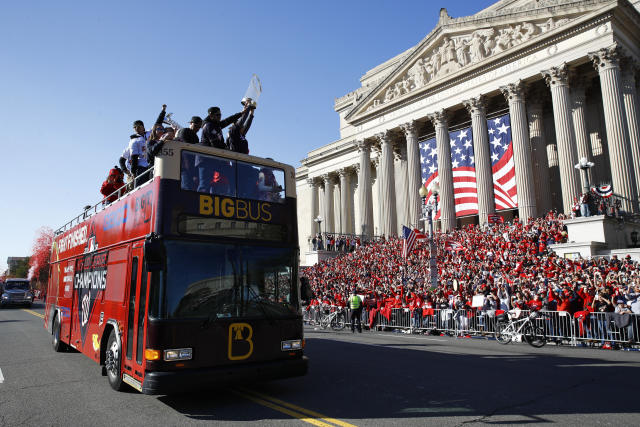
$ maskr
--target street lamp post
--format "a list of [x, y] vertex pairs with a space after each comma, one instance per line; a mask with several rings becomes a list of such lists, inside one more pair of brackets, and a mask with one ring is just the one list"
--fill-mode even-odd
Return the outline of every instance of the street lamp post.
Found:
[[[426, 203], [426, 199], [428, 192], [424, 186], [421, 186], [419, 193], [422, 199], [422, 213], [423, 217], [421, 220], [428, 221], [429, 227], [429, 238], [430, 260], [429, 264], [430, 268], [430, 280], [432, 288], [437, 288], [438, 282], [438, 275], [436, 259], [437, 253], [437, 247], [435, 243], [433, 216], [437, 211], [437, 198], [439, 191], [439, 186], [437, 181], [431, 186], [431, 190], [433, 197], [433, 202]], [[426, 231], [426, 222], [425, 224], [425, 233]]]
[[589, 179], [588, 170], [594, 166], [594, 163], [589, 161], [586, 157], [582, 157], [576, 165], [574, 165], [575, 168], [581, 170], [582, 179], [584, 183], [583, 191], [588, 193], [590, 190], [590, 186]]
[[324, 246], [322, 245], [324, 244], [322, 236], [321, 225], [323, 219], [319, 214], [313, 221], [317, 223], [318, 225], [318, 231], [320, 239], [318, 243], [318, 249], [319, 249]]

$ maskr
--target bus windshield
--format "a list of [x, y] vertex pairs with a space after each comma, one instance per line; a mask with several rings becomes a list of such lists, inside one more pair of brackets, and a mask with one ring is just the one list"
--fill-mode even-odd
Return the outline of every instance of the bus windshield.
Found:
[[166, 319], [204, 318], [209, 319], [236, 317], [255, 317], [278, 318], [295, 316], [298, 312], [298, 301], [295, 265], [296, 250], [290, 248], [268, 247], [227, 244], [175, 241], [166, 241], [167, 262], [165, 291]]

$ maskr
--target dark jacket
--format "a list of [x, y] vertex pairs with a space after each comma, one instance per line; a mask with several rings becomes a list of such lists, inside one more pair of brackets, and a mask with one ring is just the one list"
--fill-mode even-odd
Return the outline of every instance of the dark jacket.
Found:
[[203, 124], [200, 145], [209, 146], [222, 149], [227, 149], [224, 138], [221, 130], [241, 117], [242, 113], [237, 113], [218, 122], [213, 122], [208, 115]]
[[195, 132], [190, 128], [183, 128], [178, 131], [178, 132], [176, 136], [176, 140], [191, 144], [199, 144], [199, 140], [196, 132]]
[[247, 109], [242, 113], [240, 118], [231, 126], [226, 144], [229, 150], [245, 154], [249, 154], [248, 142], [245, 136], [251, 125], [253, 118], [253, 114], [250, 114], [251, 110]]

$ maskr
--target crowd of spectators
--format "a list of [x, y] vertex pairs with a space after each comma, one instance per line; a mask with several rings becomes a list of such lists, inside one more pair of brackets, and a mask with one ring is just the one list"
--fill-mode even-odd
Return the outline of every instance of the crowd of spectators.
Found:
[[[567, 312], [573, 315], [590, 311], [640, 314], [640, 266], [628, 256], [620, 260], [615, 254], [611, 258], [577, 259], [560, 258], [548, 249], [548, 245], [566, 242], [567, 234], [562, 215], [551, 212], [545, 218], [529, 219], [525, 224], [517, 219], [509, 223], [493, 224], [484, 229], [473, 225], [434, 235], [437, 251], [438, 286], [431, 287], [429, 264], [429, 246], [427, 241], [418, 241], [406, 259], [402, 257], [403, 239], [394, 238], [364, 243], [352, 252], [320, 262], [303, 270], [302, 275], [307, 277], [313, 293], [313, 299], [307, 303], [312, 306], [323, 304], [345, 306], [350, 290], [354, 288], [364, 297], [365, 307], [371, 315], [380, 312], [387, 315], [392, 308], [406, 308], [425, 313], [431, 308], [493, 311], [517, 308]], [[474, 295], [484, 295], [483, 307], [471, 307]], [[452, 241], [461, 245], [445, 244]], [[445, 250], [454, 247], [458, 250]]]

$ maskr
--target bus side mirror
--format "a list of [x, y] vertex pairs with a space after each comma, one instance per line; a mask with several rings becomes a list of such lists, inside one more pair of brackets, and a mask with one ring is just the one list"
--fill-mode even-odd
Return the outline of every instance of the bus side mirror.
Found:
[[309, 282], [307, 277], [300, 277], [301, 289], [301, 299], [305, 301], [310, 301], [312, 298], [312, 292], [310, 287]]
[[162, 241], [155, 233], [151, 233], [145, 240], [144, 245], [144, 260], [147, 272], [161, 271], [164, 267], [166, 256], [164, 246]]

